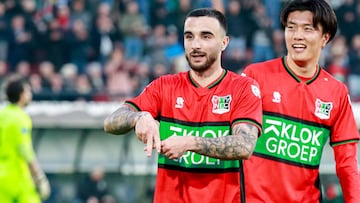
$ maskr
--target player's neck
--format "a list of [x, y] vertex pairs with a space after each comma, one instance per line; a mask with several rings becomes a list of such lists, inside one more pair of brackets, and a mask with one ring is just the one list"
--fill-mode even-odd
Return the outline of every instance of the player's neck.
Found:
[[220, 67], [215, 69], [210, 69], [206, 71], [202, 72], [199, 72], [194, 70], [190, 70], [190, 74], [193, 79], [194, 79], [196, 83], [202, 87], [206, 87], [219, 78], [223, 73], [224, 69]]
[[315, 63], [311, 62], [306, 62], [302, 63], [300, 62], [296, 62], [292, 60], [287, 56], [286, 59], [286, 63], [288, 67], [289, 68], [298, 76], [304, 78], [311, 78], [316, 72], [318, 67], [318, 63], [316, 61]]

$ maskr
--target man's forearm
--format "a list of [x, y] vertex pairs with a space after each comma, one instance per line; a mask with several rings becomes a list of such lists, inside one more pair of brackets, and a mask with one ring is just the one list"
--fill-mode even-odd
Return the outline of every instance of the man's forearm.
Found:
[[137, 120], [142, 116], [148, 113], [144, 112], [133, 112], [129, 107], [125, 106], [122, 106], [119, 108], [105, 119], [104, 122], [104, 130], [105, 132], [118, 135], [119, 134], [124, 134], [133, 129], [134, 129]]
[[233, 160], [240, 159], [248, 159], [253, 152], [256, 142], [258, 135], [258, 128], [250, 124], [240, 124], [235, 126], [233, 130], [233, 134], [234, 135], [208, 139], [210, 138], [195, 137], [195, 148], [191, 151], [208, 156], [221, 159]]

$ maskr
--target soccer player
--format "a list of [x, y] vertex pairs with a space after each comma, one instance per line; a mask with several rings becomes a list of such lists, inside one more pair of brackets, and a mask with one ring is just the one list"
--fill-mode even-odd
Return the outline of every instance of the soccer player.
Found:
[[229, 38], [226, 34], [226, 21], [223, 13], [211, 8], [202, 8], [191, 11], [186, 18], [184, 24], [184, 44], [187, 60], [190, 67], [189, 71], [171, 75], [161, 76], [146, 87], [140, 95], [126, 102], [104, 120], [104, 128], [106, 132], [114, 134], [122, 134], [134, 128], [138, 139], [146, 144], [145, 151], [150, 157], [153, 149], [159, 151], [157, 177], [155, 189], [154, 202], [169, 203], [208, 202], [239, 203], [242, 196], [240, 191], [243, 187], [240, 177], [242, 169], [242, 160], [247, 159], [251, 156], [258, 136], [261, 132], [261, 122], [262, 118], [261, 99], [258, 85], [253, 79], [238, 75], [221, 67], [221, 54], [229, 44]]
[[34, 151], [33, 151], [31, 134], [32, 126], [31, 118], [23, 110], [32, 99], [32, 95], [30, 85], [17, 78], [9, 81], [6, 87], [6, 95], [9, 102], [4, 108], [0, 110], [0, 203], [40, 203], [42, 199], [46, 199], [50, 193], [50, 187], [47, 178], [37, 162]]
[[360, 203], [360, 181], [357, 157], [357, 148], [359, 135], [346, 86], [341, 82], [337, 80], [318, 65], [321, 52], [328, 42], [332, 40], [337, 30], [337, 20], [333, 10], [325, 0], [292, 0], [284, 8], [281, 14], [281, 24], [284, 30], [287, 52], [287, 56], [251, 65], [245, 68], [246, 75], [252, 77], [259, 83], [262, 94], [263, 114], [263, 135], [258, 139], [253, 156], [244, 162], [244, 170], [247, 202], [255, 203], [262, 202], [270, 203], [287, 202], [295, 203], [316, 202], [322, 202], [319, 177], [319, 167], [323, 148], [329, 138], [333, 149], [336, 163], [336, 173], [339, 179], [346, 203]]

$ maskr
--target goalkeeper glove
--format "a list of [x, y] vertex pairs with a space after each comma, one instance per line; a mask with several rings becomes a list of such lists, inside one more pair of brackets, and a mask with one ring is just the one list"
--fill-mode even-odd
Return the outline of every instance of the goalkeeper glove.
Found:
[[45, 174], [42, 174], [37, 177], [35, 181], [36, 188], [42, 200], [45, 200], [50, 196], [51, 190], [49, 182]]

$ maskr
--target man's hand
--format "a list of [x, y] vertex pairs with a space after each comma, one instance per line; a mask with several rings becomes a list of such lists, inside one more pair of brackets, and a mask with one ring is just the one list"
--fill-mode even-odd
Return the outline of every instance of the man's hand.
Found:
[[45, 200], [50, 196], [51, 190], [49, 182], [47, 178], [44, 174], [37, 176], [35, 182], [36, 188], [42, 200]]
[[181, 157], [186, 151], [188, 151], [190, 145], [191, 145], [193, 138], [192, 136], [176, 136], [174, 135], [161, 142], [161, 153], [163, 154], [170, 159], [177, 159]]
[[151, 115], [150, 113], [146, 113], [142, 115], [141, 115], [136, 122], [135, 127], [135, 132], [137, 136], [137, 138], [145, 144], [146, 144], [145, 150], [149, 158], [152, 154], [152, 149], [156, 149], [158, 153], [160, 153], [161, 145], [160, 141], [159, 126], [159, 122], [154, 119]]

